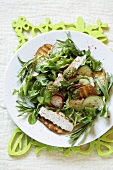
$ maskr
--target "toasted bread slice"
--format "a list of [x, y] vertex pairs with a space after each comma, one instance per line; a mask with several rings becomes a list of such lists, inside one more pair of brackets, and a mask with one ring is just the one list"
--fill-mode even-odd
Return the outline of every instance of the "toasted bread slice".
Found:
[[45, 44], [39, 48], [36, 53], [35, 56], [36, 57], [43, 55], [43, 54], [48, 55], [50, 50], [51, 50], [52, 46], [51, 44]]
[[45, 119], [45, 118], [40, 116], [39, 119], [47, 128], [54, 132], [60, 134], [64, 134], [69, 132], [65, 130], [64, 130], [58, 126], [54, 124], [49, 120]]
[[103, 85], [104, 85], [106, 76], [106, 74], [103, 68], [102, 71], [96, 71], [92, 72], [92, 76], [95, 77], [97, 77], [100, 81], [102, 84]]
[[[72, 131], [74, 126], [73, 125], [73, 124], [68, 117], [67, 117], [61, 112], [57, 112], [50, 110], [49, 110], [46, 108], [42, 106], [40, 109], [41, 110], [37, 113], [42, 117], [43, 117], [47, 120], [51, 121], [52, 122], [51, 125], [52, 123], [51, 127], [52, 125], [51, 129], [55, 131], [55, 127], [59, 127], [64, 130], [70, 132]], [[49, 126], [49, 122], [47, 125]]]
[[79, 100], [79, 99], [75, 100], [70, 100], [69, 105], [70, 106], [72, 106], [76, 108], [81, 108], [82, 106], [83, 101], [84, 99]]
[[80, 96], [81, 98], [85, 98], [92, 95], [96, 95], [97, 93], [95, 89], [92, 85], [88, 84], [89, 85], [85, 85], [79, 88], [80, 92]]

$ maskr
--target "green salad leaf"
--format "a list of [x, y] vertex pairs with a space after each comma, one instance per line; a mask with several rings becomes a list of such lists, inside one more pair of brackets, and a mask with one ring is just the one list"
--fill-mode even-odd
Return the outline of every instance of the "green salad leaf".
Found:
[[32, 113], [30, 114], [28, 118], [28, 122], [31, 124], [35, 124], [36, 123], [38, 118], [37, 109], [34, 109]]
[[92, 51], [88, 50], [86, 52], [85, 50], [84, 60], [82, 65], [88, 65], [91, 69], [93, 71], [101, 71], [102, 69], [102, 62], [101, 62], [98, 60], [97, 60], [92, 57], [91, 56], [91, 52]]
[[68, 35], [68, 39], [64, 40], [66, 41], [58, 40], [57, 39], [58, 44], [58, 48], [62, 49], [62, 53], [72, 56], [74, 59], [75, 57], [76, 56], [83, 55], [83, 51], [79, 50], [79, 49], [74, 43], [70, 37], [70, 35]]
[[36, 78], [38, 82], [40, 82], [42, 86], [46, 86], [48, 82], [47, 76], [43, 74], [39, 74]]

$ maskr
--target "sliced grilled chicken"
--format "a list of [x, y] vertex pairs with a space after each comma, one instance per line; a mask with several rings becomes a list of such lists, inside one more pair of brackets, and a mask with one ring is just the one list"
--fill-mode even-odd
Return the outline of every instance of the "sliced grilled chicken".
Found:
[[43, 117], [39, 117], [40, 121], [48, 128], [52, 131], [59, 134], [64, 134], [69, 132], [64, 130], [58, 126], [53, 124], [52, 122], [48, 120]]
[[81, 98], [85, 98], [92, 95], [96, 95], [97, 93], [95, 89], [92, 85], [88, 84], [89, 85], [85, 85], [79, 88], [80, 92], [80, 96]]
[[63, 74], [59, 73], [57, 78], [56, 79], [53, 84], [55, 86], [59, 86], [57, 87], [61, 86], [61, 83], [60, 82], [64, 80]]
[[73, 67], [77, 69], [76, 70], [81, 66], [84, 59], [81, 57], [77, 56], [69, 66], [69, 67]]
[[64, 72], [64, 77], [68, 79], [68, 78], [73, 77], [75, 76], [76, 72], [77, 69], [81, 66], [84, 59], [81, 57], [77, 56], [73, 61]]
[[82, 106], [82, 105], [84, 99], [78, 100], [80, 99], [76, 100], [70, 100], [69, 105], [70, 106], [72, 106], [76, 108], [81, 108]]
[[[37, 51], [34, 56], [35, 57], [39, 58], [40, 59], [36, 62], [40, 61], [44, 61], [45, 57], [41, 55], [48, 55], [50, 50], [51, 50], [52, 46], [51, 44], [44, 44], [44, 45], [40, 47]], [[41, 56], [43, 57], [40, 57]]]
[[52, 122], [54, 125], [54, 126], [58, 125], [57, 126], [64, 130], [69, 132], [73, 130], [73, 125], [71, 121], [70, 123], [70, 120], [61, 112], [56, 112], [49, 110], [48, 111], [45, 107], [41, 107], [40, 111], [37, 113], [42, 117], [43, 117], [48, 120]]

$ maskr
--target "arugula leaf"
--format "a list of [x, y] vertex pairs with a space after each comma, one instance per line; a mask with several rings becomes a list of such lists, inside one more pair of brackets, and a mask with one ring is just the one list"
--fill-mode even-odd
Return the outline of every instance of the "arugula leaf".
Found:
[[52, 95], [51, 91], [48, 90], [44, 88], [40, 91], [40, 95], [37, 97], [37, 101], [38, 100], [40, 104], [45, 105], [46, 103], [50, 103], [51, 101]]
[[60, 60], [62, 56], [61, 55], [58, 51], [57, 53], [54, 54], [54, 53], [50, 55], [49, 61], [52, 61], [50, 62], [55, 63]]
[[82, 110], [84, 111], [83, 116], [84, 114], [83, 118], [81, 118], [79, 122], [86, 123], [93, 121], [97, 116], [100, 112], [100, 111], [95, 108], [86, 107]]
[[36, 65], [35, 64], [34, 71], [38, 73], [40, 72], [45, 73], [48, 71], [46, 70], [42, 70], [42, 66], [44, 65], [43, 62], [39, 61]]
[[48, 60], [48, 68], [52, 70], [59, 71], [60, 67], [58, 67], [58, 64], [56, 68], [56, 64], [50, 60]]
[[[39, 72], [44, 73], [46, 73], [46, 77], [50, 78], [51, 80], [55, 80], [57, 76], [57, 74], [59, 71], [60, 67], [55, 65], [57, 64], [52, 61], [48, 59], [47, 63], [43, 64], [42, 62], [37, 63], [37, 65], [36, 65], [34, 70], [36, 70], [34, 71], [41, 73]], [[39, 77], [38, 75], [37, 77]]]
[[69, 81], [63, 80], [61, 82], [60, 80], [61, 86], [61, 88], [65, 88], [70, 86], [72, 84], [68, 82]]
[[49, 60], [48, 58], [48, 62], [52, 62], [49, 64], [54, 63], [56, 66], [57, 67], [60, 69], [63, 68], [67, 66], [67, 64], [69, 64], [73, 61], [73, 57], [71, 57], [68, 53], [68, 55], [63, 53], [62, 51], [59, 51], [55, 54], [51, 54]]
[[29, 115], [28, 120], [29, 124], [35, 124], [37, 122], [38, 116], [37, 109], [33, 109], [35, 110]]
[[89, 49], [86, 51], [85, 52], [86, 57], [89, 57], [91, 55], [91, 51]]
[[40, 96], [38, 96], [37, 99], [39, 102], [39, 103], [43, 105], [44, 103], [44, 97]]
[[48, 80], [45, 74], [39, 74], [36, 78], [38, 82], [40, 82], [42, 86], [46, 86], [48, 82]]
[[34, 82], [32, 86], [32, 89], [30, 90], [35, 90], [39, 91], [40, 90], [42, 86], [40, 82], [38, 80], [34, 81]]
[[86, 52], [86, 56], [85, 54], [86, 59], [84, 60], [83, 65], [88, 65], [91, 69], [91, 70], [95, 71], [99, 71], [102, 70], [102, 62], [99, 61], [90, 56], [90, 50], [89, 50], [87, 51]]
[[83, 55], [82, 51], [79, 50], [78, 47], [76, 47], [74, 43], [70, 38], [71, 37], [67, 37], [69, 38], [64, 41], [60, 40], [57, 40], [58, 44], [58, 48], [61, 48], [64, 53], [65, 55], [65, 53], [69, 55], [69, 53], [71, 57], [72, 55], [74, 58], [78, 56], [79, 55]]
[[32, 103], [34, 98], [35, 99], [39, 93], [39, 91], [32, 89], [34, 90], [29, 90], [28, 92], [28, 96], [31, 101], [32, 99]]
[[72, 121], [74, 126], [76, 126], [78, 120], [81, 116], [82, 114], [75, 109], [75, 107], [71, 106], [68, 105], [68, 103], [70, 99], [68, 98], [66, 102], [66, 106], [65, 104], [64, 107], [62, 109], [63, 113]]
[[18, 91], [18, 95], [21, 99], [24, 98], [24, 93], [22, 85], [21, 85]]
[[55, 70], [51, 70], [51, 74], [48, 74], [48, 78], [51, 80], [54, 80], [54, 82], [57, 77], [57, 74]]
[[92, 116], [93, 121], [96, 116], [97, 116], [98, 110], [99, 109], [95, 108], [85, 107], [84, 110], [85, 111], [87, 116]]
[[66, 65], [71, 63], [73, 60], [73, 58], [72, 57], [68, 58], [66, 57], [68, 56], [61, 56], [60, 60], [57, 61], [56, 64], [59, 68]]
[[100, 71], [102, 68], [102, 63], [99, 61], [93, 58], [91, 58], [92, 66], [92, 70], [96, 71]]
[[37, 81], [39, 80], [35, 80], [32, 84], [32, 86], [29, 86], [29, 87], [28, 91], [27, 96], [30, 100], [31, 102], [36, 103], [38, 102], [37, 97], [39, 94], [40, 96], [40, 90], [42, 87], [41, 83], [39, 82]]
[[50, 103], [51, 102], [52, 94], [49, 90], [46, 89], [44, 92], [44, 97], [45, 95], [44, 99], [45, 103]]

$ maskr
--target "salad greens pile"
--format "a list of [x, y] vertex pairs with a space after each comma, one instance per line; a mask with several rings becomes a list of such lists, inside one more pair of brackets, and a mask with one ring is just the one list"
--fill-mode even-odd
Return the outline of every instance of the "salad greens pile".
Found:
[[[61, 112], [73, 123], [74, 127], [73, 131], [69, 133], [70, 138], [70, 142], [73, 146], [76, 141], [80, 136], [81, 134], [85, 134], [89, 132], [92, 126], [94, 121], [98, 115], [106, 117], [108, 116], [108, 108], [107, 104], [109, 97], [110, 90], [113, 84], [113, 76], [105, 73], [104, 79], [104, 83], [101, 82], [102, 77], [96, 76], [92, 76], [95, 72], [100, 74], [103, 72], [102, 63], [91, 57], [91, 53], [89, 49], [87, 50], [79, 50], [71, 39], [69, 33], [66, 41], [57, 40], [57, 41], [50, 51], [48, 55], [43, 54], [39, 57], [33, 58], [26, 62], [22, 61], [19, 56], [18, 58], [22, 66], [17, 76], [20, 78], [21, 84], [20, 89], [14, 89], [13, 94], [17, 93], [20, 99], [17, 102], [17, 108], [21, 113], [17, 116], [21, 116], [26, 113], [29, 113], [28, 120], [31, 125], [32, 124], [36, 123], [39, 118], [38, 112], [42, 106], [46, 107], [48, 110], [52, 110], [56, 112]], [[82, 63], [78, 69], [72, 67], [70, 73], [68, 78], [67, 75], [67, 69], [71, 64], [78, 56], [83, 59]], [[54, 94], [60, 96], [61, 96], [60, 104], [58, 105], [51, 104], [52, 98]], [[64, 77], [60, 82], [60, 86], [53, 83], [57, 80], [59, 72], [62, 76], [65, 71], [66, 73]], [[73, 105], [69, 105], [71, 100], [76, 101], [82, 101], [81, 107], [77, 107]], [[90, 85], [90, 89], [91, 87], [95, 93], [91, 93], [87, 92], [87, 88], [89, 88], [88, 84], [90, 84], [90, 77], [92, 79], [94, 86]], [[84, 98], [81, 94], [81, 90], [83, 86], [87, 95]], [[40, 60], [43, 55], [44, 61]], [[80, 72], [79, 68], [82, 70]]]

